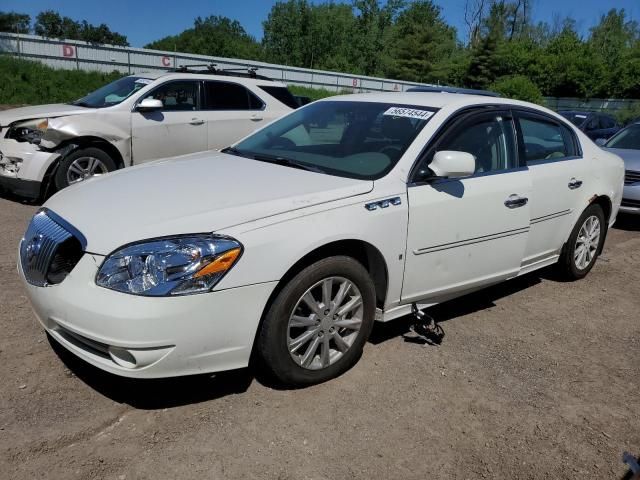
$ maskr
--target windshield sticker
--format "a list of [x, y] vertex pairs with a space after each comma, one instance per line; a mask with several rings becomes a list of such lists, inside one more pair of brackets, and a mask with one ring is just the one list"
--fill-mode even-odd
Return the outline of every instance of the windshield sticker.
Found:
[[147, 85], [153, 82], [153, 80], [144, 78], [137, 78], [134, 83]]
[[417, 119], [422, 120], [427, 120], [435, 113], [431, 111], [399, 107], [391, 107], [382, 114], [386, 116], [404, 117]]

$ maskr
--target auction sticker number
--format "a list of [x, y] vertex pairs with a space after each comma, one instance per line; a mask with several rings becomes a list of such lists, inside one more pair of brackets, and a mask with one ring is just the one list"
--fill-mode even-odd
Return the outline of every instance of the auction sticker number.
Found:
[[431, 111], [400, 107], [391, 107], [382, 114], [386, 116], [404, 117], [417, 119], [422, 120], [427, 120], [435, 113]]

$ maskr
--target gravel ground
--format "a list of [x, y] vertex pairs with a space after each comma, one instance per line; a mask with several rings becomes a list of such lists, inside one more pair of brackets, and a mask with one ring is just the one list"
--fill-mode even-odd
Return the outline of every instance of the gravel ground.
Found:
[[52, 346], [35, 320], [15, 271], [17, 244], [36, 207], [0, 197], [0, 329], [0, 477], [10, 479], [159, 479], [196, 478], [219, 479], [270, 479], [581, 478], [620, 478], [626, 470], [620, 459], [625, 449], [640, 454], [640, 218], [625, 218], [609, 234], [603, 255], [587, 279], [573, 283], [559, 283], [547, 269], [433, 308], [430, 313], [443, 322], [446, 335], [441, 347], [412, 342], [407, 319], [376, 327], [359, 364], [342, 377], [323, 385], [296, 391], [276, 390], [254, 379], [250, 371], [158, 381], [129, 381], [106, 375]]

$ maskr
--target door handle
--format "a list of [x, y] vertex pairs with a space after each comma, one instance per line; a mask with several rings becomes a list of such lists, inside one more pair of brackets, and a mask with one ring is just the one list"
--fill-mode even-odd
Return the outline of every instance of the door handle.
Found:
[[257, 114], [255, 114], [251, 116], [251, 120], [254, 121], [259, 121], [263, 120], [263, 117]]
[[204, 120], [196, 118], [192, 118], [190, 122], [188, 122], [192, 125], [200, 125], [204, 124]]
[[575, 189], [580, 188], [580, 187], [583, 183], [582, 181], [575, 179], [577, 178], [573, 178], [569, 181], [568, 185], [569, 189]]
[[524, 206], [528, 203], [528, 198], [524, 197], [522, 197], [516, 194], [512, 194], [505, 200], [504, 205], [508, 208], [512, 209], [517, 208]]

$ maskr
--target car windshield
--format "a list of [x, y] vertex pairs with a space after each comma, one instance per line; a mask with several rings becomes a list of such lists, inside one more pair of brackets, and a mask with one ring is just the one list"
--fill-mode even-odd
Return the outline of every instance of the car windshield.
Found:
[[582, 125], [585, 121], [588, 116], [589, 115], [585, 113], [573, 112], [559, 112], [560, 115], [564, 117], [572, 123], [578, 127]]
[[390, 171], [429, 120], [436, 110], [428, 107], [357, 101], [321, 101], [304, 107], [266, 127], [233, 147], [222, 151], [228, 153], [333, 175], [362, 179], [378, 179]]
[[92, 108], [102, 108], [112, 106], [118, 104], [153, 81], [152, 79], [135, 76], [127, 76], [110, 83], [79, 99], [70, 104]]
[[605, 145], [605, 147], [610, 148], [627, 149], [640, 150], [640, 124], [634, 124], [622, 130], [608, 141]]

